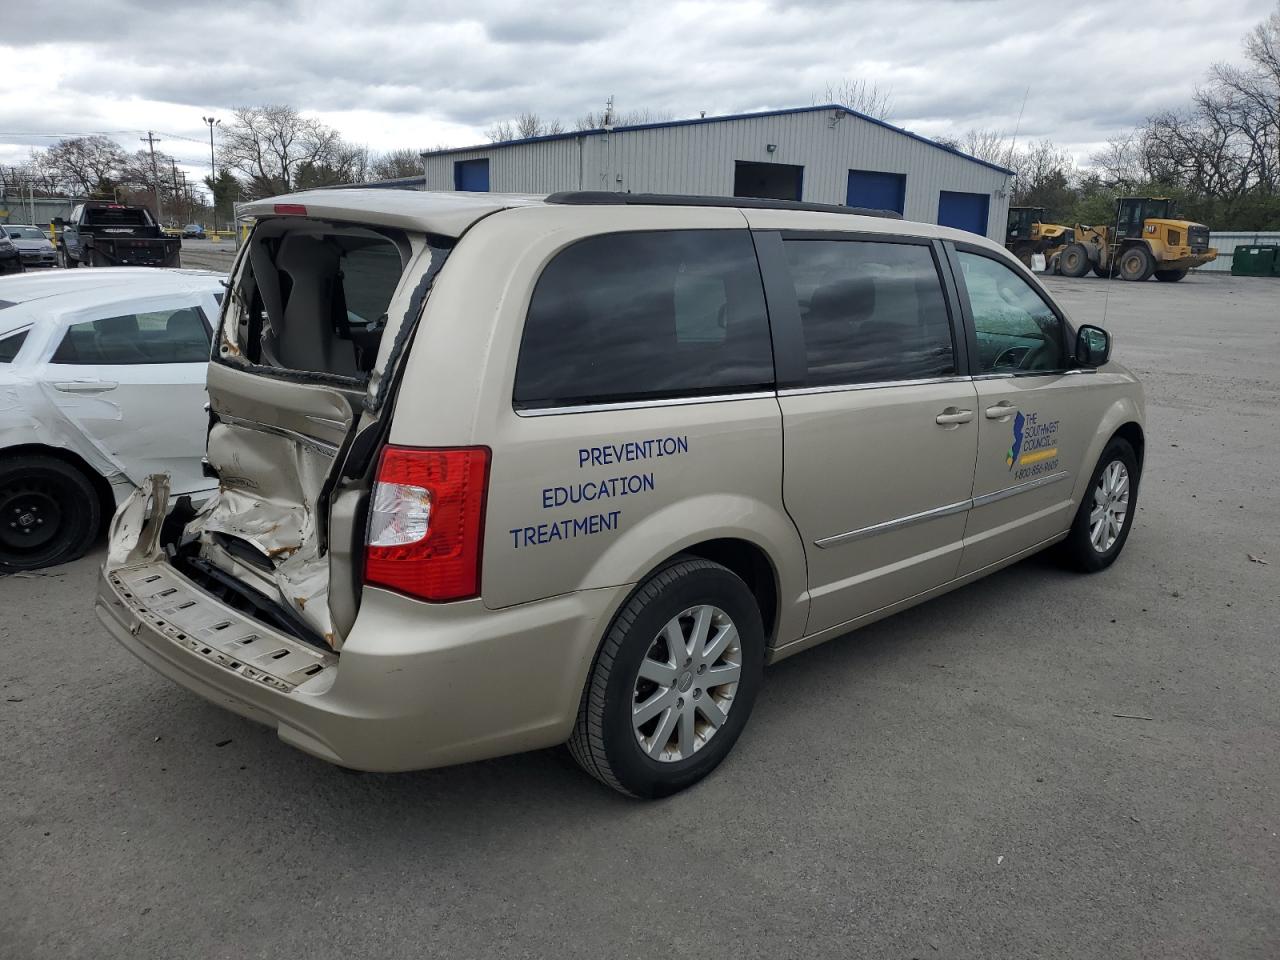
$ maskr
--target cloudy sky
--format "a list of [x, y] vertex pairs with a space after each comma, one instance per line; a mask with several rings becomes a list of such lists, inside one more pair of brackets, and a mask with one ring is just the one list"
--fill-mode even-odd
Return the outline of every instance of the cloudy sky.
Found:
[[201, 115], [228, 117], [236, 104], [289, 103], [377, 150], [482, 143], [484, 128], [527, 109], [566, 122], [601, 106], [611, 93], [620, 109], [647, 108], [679, 118], [811, 104], [828, 84], [861, 77], [891, 94], [891, 121], [925, 135], [958, 134], [973, 126], [1013, 131], [1025, 98], [1018, 139], [1053, 138], [1082, 159], [1110, 136], [1131, 128], [1151, 112], [1184, 104], [1211, 62], [1238, 59], [1242, 35], [1276, 8], [1276, 0], [1217, 0], [1006, 2], [999, 0], [880, 0], [873, 2], [730, 0], [571, 2], [567, 0], [435, 0], [224, 0], [218, 4], [183, 0], [71, 0], [27, 3], [6, 0], [0, 39], [0, 162], [13, 162], [57, 135], [109, 132], [131, 151], [147, 128], [193, 173], [207, 173], [207, 134]]

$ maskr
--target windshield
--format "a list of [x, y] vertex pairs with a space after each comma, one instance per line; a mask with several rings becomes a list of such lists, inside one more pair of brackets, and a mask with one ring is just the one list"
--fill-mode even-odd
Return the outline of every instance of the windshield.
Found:
[[30, 226], [7, 226], [2, 229], [7, 233], [9, 237], [16, 239], [45, 239], [44, 234], [37, 228]]

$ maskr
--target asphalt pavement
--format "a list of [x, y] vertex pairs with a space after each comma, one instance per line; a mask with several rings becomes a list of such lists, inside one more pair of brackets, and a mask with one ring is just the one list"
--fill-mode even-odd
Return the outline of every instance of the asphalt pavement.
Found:
[[8, 958], [523, 957], [1160, 958], [1277, 958], [1280, 950], [1280, 281], [1193, 276], [1180, 284], [1050, 279], [1049, 286], [1079, 321], [1102, 321], [1117, 335], [1116, 357], [1143, 376], [1149, 401], [1148, 453], [1135, 528], [1119, 563], [1099, 576], [1074, 575], [1036, 557], [969, 587], [769, 668], [753, 719], [729, 760], [703, 785], [659, 803], [630, 802], [589, 780], [554, 750], [417, 774], [357, 776], [283, 746], [272, 731], [236, 717], [161, 679], [108, 638], [91, 612], [98, 553], [44, 574], [0, 579], [0, 956]]

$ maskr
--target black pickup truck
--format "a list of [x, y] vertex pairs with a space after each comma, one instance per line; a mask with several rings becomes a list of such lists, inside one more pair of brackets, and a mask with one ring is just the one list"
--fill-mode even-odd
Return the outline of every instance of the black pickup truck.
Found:
[[58, 233], [57, 250], [59, 264], [65, 267], [90, 266], [141, 266], [180, 267], [181, 238], [164, 236], [160, 227], [145, 207], [129, 206], [103, 201], [87, 201], [73, 208], [70, 218], [53, 220]]

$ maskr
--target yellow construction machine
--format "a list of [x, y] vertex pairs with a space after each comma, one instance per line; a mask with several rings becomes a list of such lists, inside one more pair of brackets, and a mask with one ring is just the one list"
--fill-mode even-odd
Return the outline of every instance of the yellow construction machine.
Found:
[[1052, 259], [1049, 270], [1070, 277], [1082, 277], [1091, 270], [1099, 277], [1117, 277], [1132, 281], [1145, 281], [1153, 275], [1160, 281], [1173, 282], [1181, 280], [1189, 270], [1216, 259], [1217, 251], [1209, 246], [1209, 229], [1205, 225], [1177, 218], [1172, 200], [1167, 198], [1125, 197], [1117, 200], [1116, 215], [1112, 224], [1099, 226], [1077, 224], [1072, 231], [1073, 237]]
[[1047, 257], [1052, 249], [1071, 241], [1072, 230], [1064, 225], [1045, 223], [1045, 209], [1037, 207], [1010, 207], [1005, 242], [1006, 248], [1031, 269], [1033, 254], [1043, 254]]

